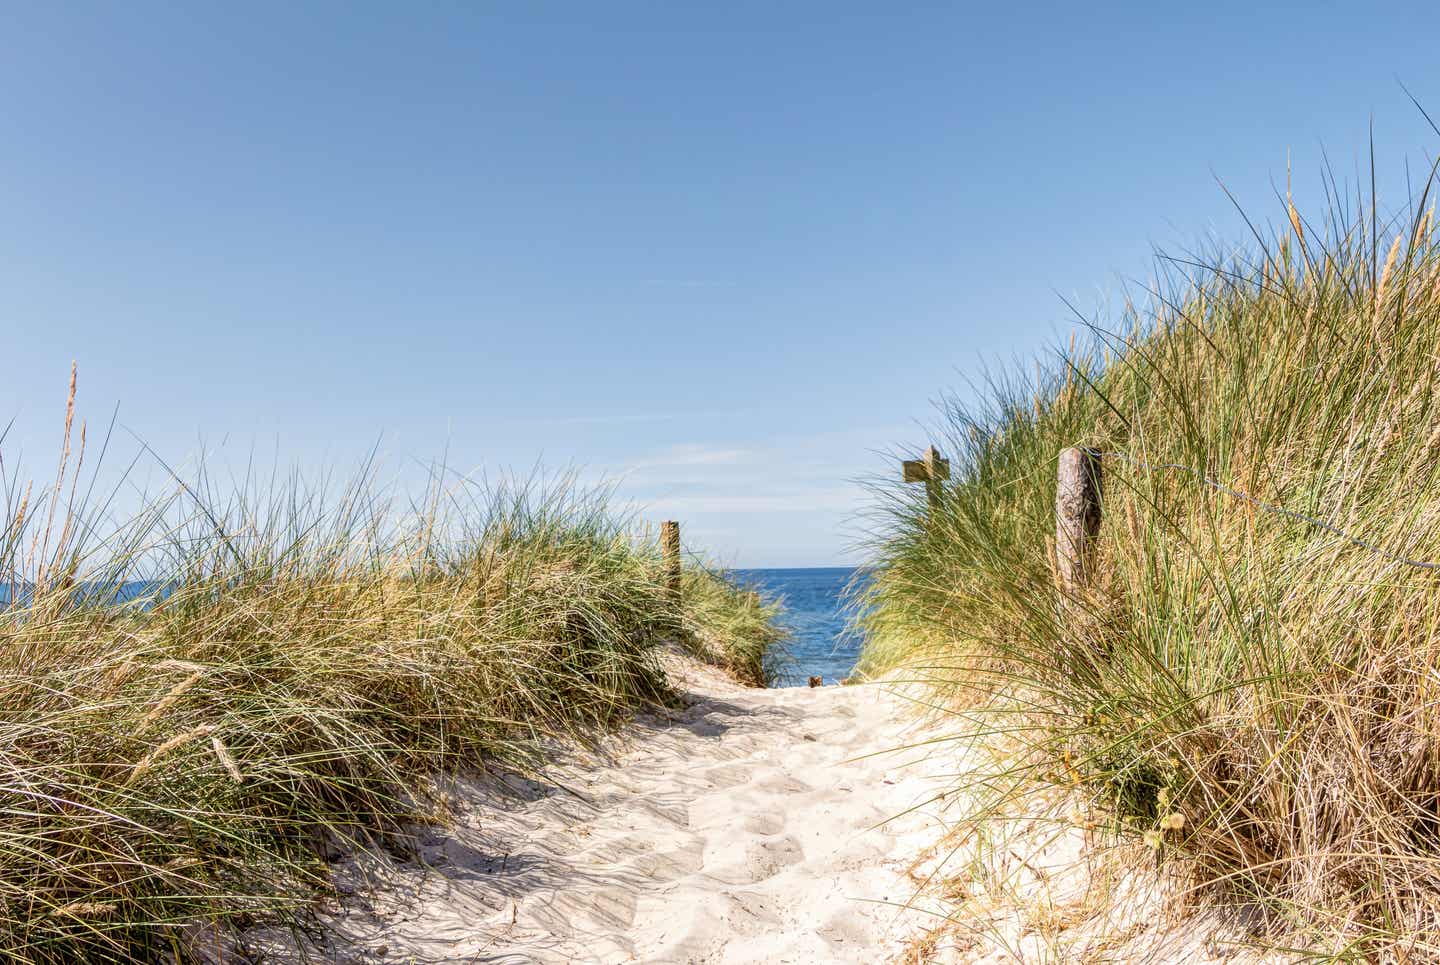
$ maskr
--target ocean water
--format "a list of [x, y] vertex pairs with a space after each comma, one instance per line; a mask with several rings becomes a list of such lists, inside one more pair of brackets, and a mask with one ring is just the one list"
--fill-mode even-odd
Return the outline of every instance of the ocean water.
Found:
[[790, 645], [791, 661], [780, 667], [779, 686], [804, 686], [811, 675], [820, 675], [828, 685], [849, 675], [858, 659], [860, 640], [844, 633], [843, 593], [857, 572], [855, 568], [736, 569], [730, 572], [738, 581], [760, 590], [765, 596], [783, 598], [785, 606], [784, 620], [793, 637]]

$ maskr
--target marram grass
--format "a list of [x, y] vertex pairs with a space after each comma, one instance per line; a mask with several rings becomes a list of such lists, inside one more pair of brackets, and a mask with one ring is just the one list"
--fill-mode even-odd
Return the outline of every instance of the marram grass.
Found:
[[[1244, 256], [1173, 259], [1145, 300], [1034, 377], [995, 382], [979, 405], [946, 404], [948, 445], [956, 470], [933, 517], [911, 486], [889, 489], [877, 540], [878, 567], [862, 607], [869, 669], [906, 665], [930, 681], [951, 708], [1014, 743], [1015, 753], [978, 779], [993, 790], [994, 816], [1024, 810], [1023, 796], [1048, 784], [1072, 788], [1111, 815], [1115, 829], [1144, 837], [1197, 894], [1246, 913], [1256, 939], [1358, 960], [1440, 960], [1440, 571], [1408, 564], [1440, 561], [1440, 258], [1427, 191], [1392, 222], [1337, 204], [1318, 221], [1306, 221], [1287, 203], [1282, 220]], [[1075, 599], [1063, 600], [1054, 576], [1056, 454], [1074, 444], [1104, 451], [1104, 508], [1094, 579]]]
[[[426, 793], [427, 777], [456, 768], [533, 764], [549, 740], [586, 735], [670, 694], [659, 660], [661, 645], [673, 641], [763, 684], [765, 650], [779, 641], [774, 608], [703, 568], [687, 568], [682, 604], [669, 595], [658, 545], [612, 514], [603, 497], [568, 485], [477, 488], [437, 484], [422, 504], [397, 513], [365, 475], [331, 500], [290, 480], [259, 487], [248, 481], [226, 496], [202, 476], [116, 525], [105, 500], [85, 501], [67, 418], [66, 451], [54, 486], [38, 488], [9, 480], [0, 544], [0, 580], [10, 588], [10, 605], [0, 609], [0, 959], [21, 962], [184, 960], [195, 923], [218, 922], [226, 929], [276, 921], [305, 925], [309, 911], [331, 886], [321, 852], [339, 838], [367, 847], [394, 841], [406, 822], [434, 817], [440, 805]], [[148, 597], [122, 604], [97, 590], [143, 577], [160, 580]]]

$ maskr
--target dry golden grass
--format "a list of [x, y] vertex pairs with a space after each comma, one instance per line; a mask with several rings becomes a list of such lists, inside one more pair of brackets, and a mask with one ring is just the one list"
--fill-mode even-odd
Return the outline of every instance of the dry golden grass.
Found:
[[[1411, 565], [1440, 561], [1440, 354], [1440, 261], [1427, 190], [1389, 223], [1338, 205], [1319, 221], [1305, 221], [1288, 202], [1282, 227], [1257, 242], [1253, 256], [1181, 257], [1115, 325], [1093, 325], [1094, 345], [1071, 349], [1033, 379], [996, 383], [986, 403], [946, 409], [955, 473], [937, 513], [897, 485], [890, 495], [878, 548], [880, 570], [864, 603], [871, 669], [904, 664], [934, 687], [940, 702], [967, 711], [967, 727], [1023, 739], [1023, 751], [976, 780], [1002, 792], [985, 816], [1013, 815], [1032, 788], [1049, 784], [1086, 793], [1112, 832], [1145, 841], [1213, 907], [1246, 909], [1264, 919], [1255, 932], [1266, 941], [1342, 957], [1406, 956], [1409, 961], [1440, 960], [1440, 567]], [[1094, 581], [1063, 606], [1053, 575], [1055, 455], [1073, 444], [1105, 452], [1105, 508]]]
[[167, 962], [194, 949], [195, 936], [272, 920], [306, 926], [315, 901], [330, 889], [329, 867], [319, 854], [339, 839], [364, 848], [401, 846], [393, 831], [444, 814], [444, 802], [430, 797], [428, 776], [454, 768], [527, 767], [556, 739], [580, 739], [646, 705], [671, 699], [659, 654], [677, 642], [763, 684], [766, 651], [779, 640], [774, 607], [700, 567], [688, 567], [683, 601], [669, 593], [657, 543], [609, 510], [603, 494], [581, 492], [566, 482], [481, 489], [442, 477], [419, 505], [397, 509], [366, 472], [336, 494], [288, 482], [223, 490], [200, 472], [123, 519], [78, 480], [84, 461], [84, 429], [73, 452], [74, 376], [55, 483], [39, 487], [5, 476], [6, 506], [0, 533], [0, 582], [9, 594], [0, 610], [0, 959], [17, 962]]

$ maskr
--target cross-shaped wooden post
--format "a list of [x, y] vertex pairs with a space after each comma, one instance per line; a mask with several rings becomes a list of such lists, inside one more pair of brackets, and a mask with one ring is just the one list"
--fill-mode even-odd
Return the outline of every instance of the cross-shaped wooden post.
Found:
[[914, 460], [906, 460], [902, 462], [903, 478], [906, 483], [922, 482], [926, 484], [929, 506], [932, 514], [937, 510], [940, 500], [940, 482], [950, 477], [950, 468], [949, 461], [943, 458], [932, 444], [927, 449], [922, 459]]

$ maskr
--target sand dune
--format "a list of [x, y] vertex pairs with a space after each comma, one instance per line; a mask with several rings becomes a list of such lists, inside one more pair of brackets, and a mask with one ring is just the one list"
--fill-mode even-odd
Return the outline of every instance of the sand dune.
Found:
[[883, 753], [921, 738], [894, 695], [876, 686], [762, 690], [736, 688], [715, 674], [690, 671], [687, 707], [678, 713], [643, 717], [604, 747], [603, 757], [574, 755], [549, 769], [543, 781], [482, 779], [453, 784], [453, 826], [425, 832], [415, 861], [351, 866], [341, 876], [342, 889], [354, 892], [333, 922], [347, 944], [326, 954], [331, 960], [504, 963], [555, 962], [884, 962], [934, 919], [920, 908], [904, 908], [916, 889], [905, 873], [912, 858], [943, 833], [937, 805], [929, 804], [947, 770], [943, 749]]

